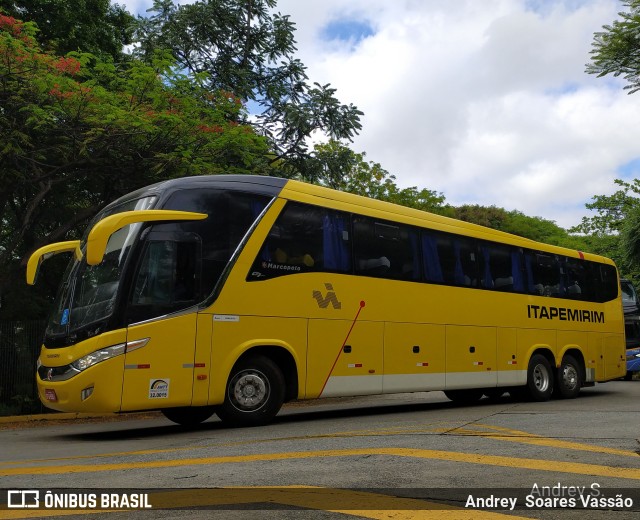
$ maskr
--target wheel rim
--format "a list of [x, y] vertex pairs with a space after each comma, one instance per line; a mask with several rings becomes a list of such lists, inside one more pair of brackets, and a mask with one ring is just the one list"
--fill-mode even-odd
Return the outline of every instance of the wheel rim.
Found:
[[577, 387], [578, 383], [578, 374], [576, 368], [572, 365], [564, 365], [562, 373], [562, 381], [565, 388], [569, 390], [573, 390]]
[[235, 408], [244, 412], [251, 412], [259, 409], [267, 403], [270, 393], [270, 388], [268, 379], [264, 374], [256, 370], [244, 370], [235, 375], [229, 386], [229, 395], [230, 401]]
[[546, 392], [550, 385], [550, 376], [549, 372], [545, 366], [541, 364], [539, 364], [534, 367], [533, 374], [533, 382], [536, 389], [540, 392]]

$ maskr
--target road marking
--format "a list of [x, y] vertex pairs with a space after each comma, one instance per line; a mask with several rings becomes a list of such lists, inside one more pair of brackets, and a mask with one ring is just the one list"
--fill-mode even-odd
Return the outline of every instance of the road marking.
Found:
[[456, 429], [448, 433], [453, 434], [457, 434], [473, 436], [480, 436], [493, 439], [505, 441], [564, 449], [583, 451], [598, 453], [604, 453], [616, 455], [638, 457], [637, 453], [632, 451], [587, 444], [550, 438], [539, 435], [517, 430], [495, 426], [480, 424], [474, 424], [474, 426], [507, 433], [510, 435], [503, 435], [484, 432], [463, 428]]
[[135, 469], [164, 468], [184, 466], [240, 463], [332, 457], [382, 456], [403, 457], [440, 460], [485, 465], [524, 469], [627, 479], [640, 481], [640, 468], [628, 468], [551, 460], [545, 460], [434, 450], [403, 448], [375, 448], [368, 448], [276, 453], [268, 453], [248, 455], [176, 459], [170, 460], [142, 461], [108, 464], [87, 464], [52, 466], [39, 466], [19, 468], [0, 468], [0, 476], [25, 475], [40, 475], [74, 473], [89, 473]]
[[[281, 486], [277, 487], [262, 487], [220, 488], [208, 490], [179, 490], [149, 494], [149, 500], [154, 509], [187, 509], [244, 504], [274, 504], [299, 508], [319, 510], [378, 520], [442, 520], [529, 520], [525, 517], [508, 515], [490, 511], [468, 509], [419, 499], [405, 498], [378, 493], [306, 486]], [[0, 510], [0, 518], [15, 519], [117, 512], [112, 510], [42, 510], [32, 511], [18, 510], [4, 511]]]
[[[498, 426], [476, 423], [463, 427], [443, 426], [453, 424], [446, 421], [438, 421], [430, 424], [410, 426], [399, 426], [387, 428], [355, 430], [313, 435], [278, 437], [270, 439], [257, 439], [224, 443], [214, 443], [197, 446], [117, 452], [54, 458], [32, 459], [26, 459], [18, 461], [6, 461], [0, 462], [0, 475], [3, 467], [15, 468], [21, 466], [49, 462], [54, 462], [98, 459], [103, 458], [126, 457], [172, 453], [214, 448], [243, 446], [288, 441], [301, 441], [326, 438], [407, 435], [425, 433], [441, 433], [449, 435], [472, 436], [478, 436], [502, 441], [513, 442], [556, 448], [609, 454], [628, 457], [638, 458], [638, 454], [633, 451], [548, 438], [528, 432]], [[467, 428], [470, 427], [506, 433], [505, 435]]]

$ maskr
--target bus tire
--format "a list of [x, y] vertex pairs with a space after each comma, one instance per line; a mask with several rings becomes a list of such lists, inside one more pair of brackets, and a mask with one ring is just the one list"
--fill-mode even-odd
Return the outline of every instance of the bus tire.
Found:
[[475, 389], [464, 389], [462, 390], [452, 390], [444, 391], [447, 398], [456, 403], [465, 404], [472, 404], [480, 400], [483, 396], [483, 391]]
[[195, 406], [193, 407], [180, 407], [163, 409], [161, 410], [164, 416], [171, 421], [184, 426], [194, 426], [203, 422], [213, 415], [215, 411], [215, 407], [211, 406]]
[[545, 401], [549, 400], [552, 394], [554, 385], [554, 373], [550, 363], [545, 356], [538, 354], [534, 354], [530, 359], [527, 372], [527, 383], [526, 387], [528, 392], [528, 397], [533, 401]]
[[270, 359], [263, 356], [252, 356], [234, 366], [228, 380], [226, 389], [224, 402], [216, 411], [219, 418], [225, 423], [232, 426], [254, 426], [263, 425], [271, 421], [279, 411], [284, 401], [285, 391], [285, 381], [281, 369]]
[[564, 399], [569, 399], [576, 398], [580, 391], [582, 383], [582, 367], [572, 355], [564, 355], [561, 365], [558, 369], [556, 377], [556, 384], [557, 396]]

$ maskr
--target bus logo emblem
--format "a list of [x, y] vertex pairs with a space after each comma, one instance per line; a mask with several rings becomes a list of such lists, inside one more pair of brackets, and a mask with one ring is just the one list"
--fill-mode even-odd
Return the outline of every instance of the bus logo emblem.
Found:
[[331, 304], [334, 309], [341, 309], [341, 303], [338, 299], [335, 292], [333, 290], [332, 284], [328, 283], [324, 283], [325, 287], [328, 292], [324, 297], [321, 292], [316, 290], [313, 291], [312, 295], [316, 300], [319, 308], [327, 308]]

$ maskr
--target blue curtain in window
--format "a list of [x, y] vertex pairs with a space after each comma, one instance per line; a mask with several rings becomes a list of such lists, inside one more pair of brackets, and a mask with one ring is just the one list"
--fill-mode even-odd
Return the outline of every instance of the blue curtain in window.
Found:
[[423, 261], [425, 273], [427, 281], [437, 283], [444, 283], [444, 279], [440, 263], [436, 238], [423, 233], [422, 237]]
[[519, 251], [511, 251], [511, 261], [512, 267], [511, 269], [513, 281], [513, 290], [517, 292], [524, 292], [524, 279], [521, 267], [521, 257]]
[[411, 247], [412, 261], [412, 273], [411, 280], [420, 280], [420, 259], [418, 237], [416, 233], [412, 231], [409, 231], [409, 238]]
[[490, 263], [490, 252], [489, 247], [485, 246], [481, 248], [484, 260], [483, 286], [483, 287], [488, 288], [493, 288], [493, 279], [491, 274]]
[[531, 254], [525, 254], [525, 264], [527, 275], [527, 282], [528, 292], [532, 294], [537, 294], [537, 291], [535, 289], [533, 277], [532, 259]]
[[455, 270], [454, 268], [454, 280], [456, 284], [462, 286], [467, 285], [465, 282], [465, 277], [461, 259], [461, 247], [459, 241], [454, 239]]
[[323, 219], [323, 240], [324, 262], [324, 268], [328, 270], [333, 270], [345, 272], [350, 270], [350, 254], [347, 242], [343, 237], [346, 227], [343, 216], [334, 215], [329, 212]]

